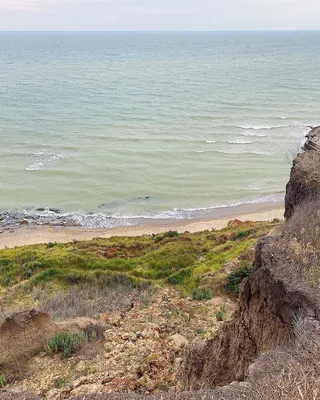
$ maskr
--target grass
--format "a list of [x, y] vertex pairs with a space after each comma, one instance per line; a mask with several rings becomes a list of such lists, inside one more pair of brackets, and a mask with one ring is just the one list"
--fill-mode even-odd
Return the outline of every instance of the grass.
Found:
[[1, 388], [5, 387], [7, 383], [6, 378], [4, 374], [0, 372], [0, 388]]
[[216, 319], [219, 321], [224, 321], [226, 318], [227, 312], [226, 307], [225, 305], [221, 305], [221, 306], [217, 312], [216, 313]]
[[63, 389], [67, 387], [69, 385], [69, 381], [68, 377], [64, 376], [62, 377], [60, 377], [55, 380], [55, 388], [59, 389]]
[[95, 287], [101, 290], [122, 285], [143, 290], [151, 285], [158, 285], [169, 284], [180, 290], [183, 295], [191, 295], [195, 298], [209, 298], [215, 293], [210, 293], [211, 288], [202, 288], [200, 284], [201, 277], [206, 274], [219, 272], [224, 264], [234, 260], [256, 244], [258, 238], [270, 231], [278, 223], [247, 223], [239, 227], [229, 227], [219, 231], [206, 231], [199, 233], [179, 233], [172, 231], [159, 235], [121, 238], [115, 237], [108, 239], [97, 238], [91, 241], [64, 244], [52, 243], [0, 250], [0, 291], [4, 292], [17, 284], [23, 289], [25, 297], [37, 287], [52, 287], [58, 292], [71, 287]]
[[70, 333], [61, 333], [54, 336], [47, 342], [44, 348], [45, 352], [50, 356], [55, 355], [53, 354], [61, 353], [63, 358], [67, 358], [81, 349], [86, 342], [87, 344], [87, 336], [82, 332], [72, 332]]

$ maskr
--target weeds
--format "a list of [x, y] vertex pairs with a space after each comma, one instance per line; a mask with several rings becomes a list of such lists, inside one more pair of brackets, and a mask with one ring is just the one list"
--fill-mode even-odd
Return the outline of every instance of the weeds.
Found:
[[198, 300], [202, 301], [209, 300], [213, 297], [213, 293], [212, 293], [211, 289], [207, 288], [203, 287], [205, 288], [197, 288], [193, 290], [192, 295], [192, 299], [194, 300]]
[[217, 321], [225, 321], [227, 312], [226, 307], [225, 305], [221, 305], [219, 309], [216, 313], [216, 317]]
[[55, 380], [55, 388], [59, 389], [63, 389], [67, 387], [69, 385], [69, 381], [68, 377], [64, 376], [62, 377], [60, 377]]
[[87, 341], [87, 338], [84, 332], [73, 332], [71, 333], [61, 333], [54, 336], [47, 342], [44, 349], [47, 355], [51, 356], [58, 353], [62, 353], [62, 358], [67, 358], [81, 349]]
[[7, 383], [6, 378], [4, 374], [0, 372], [0, 388], [4, 388], [2, 387], [6, 386]]

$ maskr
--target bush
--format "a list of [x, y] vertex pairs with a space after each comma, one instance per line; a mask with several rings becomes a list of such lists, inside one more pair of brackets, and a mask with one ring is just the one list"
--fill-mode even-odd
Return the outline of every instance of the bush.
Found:
[[158, 243], [162, 241], [164, 237], [162, 236], [164, 235], [158, 234], [154, 235], [153, 234], [153, 239], [155, 243]]
[[166, 235], [165, 233], [166, 237], [167, 237], [171, 238], [179, 236], [179, 233], [177, 231], [173, 231], [171, 230], [167, 232], [166, 231]]
[[248, 237], [249, 235], [250, 237], [251, 231], [249, 230], [245, 231], [240, 231], [236, 233], [233, 239], [234, 240], [240, 240]]
[[250, 266], [246, 264], [246, 265], [231, 272], [227, 279], [227, 283], [224, 286], [225, 290], [235, 293], [239, 293], [240, 289], [240, 285], [244, 279], [250, 277], [252, 266]]
[[206, 300], [210, 300], [213, 296], [211, 289], [203, 287], [204, 288], [197, 288], [193, 290], [192, 295], [192, 299], [195, 300], [203, 301]]
[[61, 377], [60, 377], [55, 380], [55, 387], [58, 389], [63, 389], [68, 386], [69, 382], [68, 378], [65, 376]]
[[44, 349], [47, 355], [53, 355], [58, 353], [62, 353], [62, 358], [67, 358], [78, 351], [87, 341], [86, 335], [82, 332], [73, 332], [71, 333], [61, 333], [54, 336], [47, 342]]
[[6, 379], [3, 373], [0, 372], [0, 388], [3, 388], [7, 383]]
[[226, 318], [226, 314], [227, 312], [226, 307], [225, 305], [221, 305], [220, 309], [216, 312], [216, 317], [218, 321], [224, 321]]
[[50, 242], [47, 244], [47, 248], [52, 248], [56, 245], [54, 243]]

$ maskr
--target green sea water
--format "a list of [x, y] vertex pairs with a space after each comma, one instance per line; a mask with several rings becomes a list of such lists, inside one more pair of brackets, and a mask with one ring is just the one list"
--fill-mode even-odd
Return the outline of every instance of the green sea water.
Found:
[[0, 33], [0, 210], [17, 210], [38, 213], [37, 208], [59, 208], [62, 213], [74, 214], [77, 220], [96, 226], [128, 225], [135, 216], [157, 218], [191, 218], [205, 215], [207, 210], [237, 204], [280, 200], [289, 174], [290, 160], [301, 144], [309, 126], [320, 124], [320, 32], [275, 32], [75, 33], [22, 33]]

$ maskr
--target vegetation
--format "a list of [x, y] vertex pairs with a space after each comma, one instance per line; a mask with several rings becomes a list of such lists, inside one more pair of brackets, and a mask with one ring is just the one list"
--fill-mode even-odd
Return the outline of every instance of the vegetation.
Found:
[[5, 375], [4, 374], [0, 372], [0, 388], [2, 388], [7, 384]]
[[244, 279], [250, 276], [252, 268], [252, 266], [248, 262], [244, 262], [241, 267], [236, 269], [230, 273], [230, 274], [227, 278], [227, 282], [225, 285], [225, 289], [230, 292], [237, 293], [239, 293], [241, 284]]
[[58, 353], [62, 353], [62, 358], [68, 358], [73, 354], [80, 350], [87, 341], [87, 338], [84, 332], [77, 332], [65, 333], [60, 333], [52, 337], [46, 344], [44, 349], [47, 355], [53, 355]]
[[[191, 296], [198, 300], [208, 300], [218, 292], [224, 291], [223, 285], [226, 284], [227, 274], [223, 270], [224, 265], [237, 259], [241, 256], [252, 262], [252, 251], [259, 237], [268, 233], [277, 223], [249, 222], [236, 227], [232, 225], [219, 231], [206, 231], [198, 233], [179, 233], [171, 231], [159, 235], [135, 237], [115, 237], [108, 239], [98, 238], [91, 241], [81, 242], [76, 241], [66, 244], [52, 243], [0, 250], [0, 292], [11, 293], [7, 303], [12, 307], [13, 303], [12, 299], [19, 296], [26, 301], [30, 298], [30, 306], [36, 300], [41, 308], [59, 318], [65, 318], [81, 315], [95, 316], [109, 304], [111, 308], [118, 303], [120, 298], [112, 295], [111, 288], [122, 293], [123, 301], [127, 301], [128, 294], [136, 290], [145, 294], [150, 288], [168, 284], [179, 290], [183, 296]], [[203, 283], [202, 278], [207, 275], [213, 275], [217, 282]], [[77, 291], [80, 287], [82, 303], [77, 302]], [[229, 291], [233, 283], [236, 288], [236, 283], [228, 280], [227, 287]], [[91, 301], [100, 297], [101, 301]], [[15, 291], [9, 291], [14, 285]]]
[[58, 389], [63, 389], [67, 387], [69, 383], [69, 381], [68, 377], [64, 376], [62, 377], [60, 377], [55, 380], [55, 387]]
[[216, 317], [218, 321], [224, 321], [226, 319], [227, 309], [226, 311], [226, 306], [224, 305], [222, 305], [218, 311], [216, 313]]

